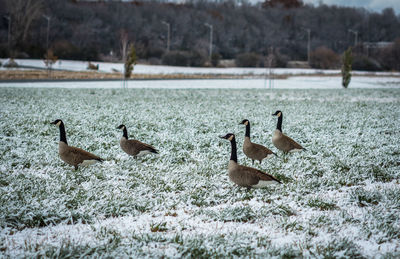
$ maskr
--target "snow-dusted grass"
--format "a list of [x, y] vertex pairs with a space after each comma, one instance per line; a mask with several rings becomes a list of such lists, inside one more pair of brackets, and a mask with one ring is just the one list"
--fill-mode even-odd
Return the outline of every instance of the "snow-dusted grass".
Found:
[[[329, 90], [241, 89], [82, 89], [0, 88], [0, 256], [18, 257], [140, 256], [165, 257], [268, 257], [356, 257], [400, 257], [400, 119], [400, 89], [333, 89]], [[286, 158], [273, 158], [254, 166], [277, 176], [284, 184], [263, 189], [245, 190], [228, 181], [227, 170], [230, 148], [229, 142], [217, 136], [229, 132], [237, 133], [240, 163], [251, 165], [251, 161], [243, 156], [241, 149], [245, 129], [237, 123], [246, 118], [252, 122], [252, 139], [273, 149], [270, 136], [277, 122], [270, 114], [279, 108], [284, 112], [283, 131], [306, 147], [309, 151], [291, 154]], [[106, 162], [75, 171], [57, 157], [59, 129], [49, 123], [58, 118], [64, 119], [69, 143], [86, 149], [105, 158]], [[116, 127], [122, 123], [127, 125], [129, 135], [159, 148], [160, 155], [133, 160], [119, 149], [119, 139], [122, 134]]]

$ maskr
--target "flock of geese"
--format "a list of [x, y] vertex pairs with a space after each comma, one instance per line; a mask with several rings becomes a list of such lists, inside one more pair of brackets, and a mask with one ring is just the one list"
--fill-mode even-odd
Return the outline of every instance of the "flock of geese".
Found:
[[[231, 154], [228, 169], [230, 180], [240, 186], [250, 188], [261, 188], [271, 184], [282, 183], [273, 176], [255, 168], [239, 165], [237, 159], [237, 152], [235, 135], [232, 132], [220, 137], [221, 138], [229, 140], [231, 144]], [[67, 141], [65, 127], [62, 120], [58, 119], [51, 123], [59, 127], [60, 134], [59, 149], [59, 157], [67, 164], [74, 166], [75, 170], [80, 166], [84, 166], [103, 161], [103, 159], [95, 155], [80, 148], [69, 146]], [[239, 123], [246, 126], [246, 131], [243, 146], [243, 151], [246, 156], [251, 159], [254, 165], [254, 159], [260, 162], [266, 158], [278, 155], [264, 146], [251, 142], [250, 135], [250, 121], [246, 119]], [[123, 135], [120, 141], [120, 146], [123, 151], [134, 157], [150, 154], [158, 154], [158, 151], [152, 146], [137, 140], [129, 139], [127, 129], [125, 125], [122, 124], [116, 128], [123, 130]], [[278, 117], [277, 128], [273, 133], [272, 142], [274, 146], [285, 154], [289, 152], [305, 150], [302, 146], [282, 132], [282, 124], [283, 116], [282, 112], [278, 110], [272, 115]]]

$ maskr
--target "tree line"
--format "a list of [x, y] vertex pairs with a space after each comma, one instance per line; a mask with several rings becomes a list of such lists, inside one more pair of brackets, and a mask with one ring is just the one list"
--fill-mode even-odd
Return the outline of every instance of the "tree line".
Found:
[[[362, 8], [355, 8], [321, 5], [317, 6], [304, 4], [298, 0], [268, 0], [257, 5], [251, 5], [244, 1], [238, 4], [234, 1], [188, 1], [183, 4], [166, 3], [161, 1], [135, 1], [127, 2], [105, 1], [35, 0], [0, 0], [1, 19], [0, 28], [0, 56], [42, 58], [46, 52], [47, 26], [49, 25], [49, 47], [59, 59], [119, 61], [122, 57], [122, 38], [128, 37], [128, 41], [134, 44], [138, 58], [153, 64], [168, 64], [193, 66], [218, 65], [220, 59], [235, 59], [238, 66], [266, 66], [268, 56], [273, 54], [275, 66], [286, 66], [289, 60], [308, 60], [308, 43], [310, 47], [310, 63], [315, 67], [338, 67], [341, 60], [338, 56], [351, 46], [359, 57], [358, 63], [370, 69], [397, 69], [395, 64], [400, 58], [397, 53], [400, 44], [396, 40], [400, 35], [400, 16], [396, 15], [392, 8], [385, 9], [380, 13], [368, 11]], [[212, 25], [213, 32], [212, 51], [213, 55], [210, 63], [209, 56], [210, 27], [205, 24]], [[397, 42], [381, 46], [378, 42]], [[168, 41], [168, 26], [169, 28], [169, 52], [167, 48]], [[308, 42], [308, 30], [311, 34]], [[353, 61], [357, 64], [357, 58]]]

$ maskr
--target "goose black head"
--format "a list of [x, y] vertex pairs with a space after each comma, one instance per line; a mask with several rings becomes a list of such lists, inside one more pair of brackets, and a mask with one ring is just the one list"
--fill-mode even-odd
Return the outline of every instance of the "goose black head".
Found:
[[126, 128], [126, 126], [122, 124], [118, 126], [117, 129], [122, 129], [122, 130]]
[[240, 124], [246, 125], [246, 127], [249, 123], [250, 122], [246, 119], [244, 119]]
[[218, 136], [221, 138], [226, 139], [230, 141], [234, 140], [235, 139], [235, 135], [233, 133], [229, 133], [224, 136]]
[[282, 114], [283, 113], [279, 110], [278, 110], [273, 114], [271, 115], [274, 116], [280, 117]]
[[58, 119], [50, 123], [53, 124], [59, 127], [62, 123], [63, 123], [61, 119]]

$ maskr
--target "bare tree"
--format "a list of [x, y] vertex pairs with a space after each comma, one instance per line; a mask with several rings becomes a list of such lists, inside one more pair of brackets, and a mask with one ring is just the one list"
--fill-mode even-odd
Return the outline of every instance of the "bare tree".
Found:
[[52, 66], [57, 62], [58, 58], [58, 57], [54, 55], [53, 51], [51, 49], [47, 51], [47, 54], [45, 54], [43, 61], [45, 64], [47, 68], [48, 72], [48, 77], [50, 78], [51, 76]]
[[29, 30], [31, 26], [33, 21], [41, 16], [43, 8], [44, 0], [6, 0], [7, 7], [13, 20], [12, 27], [12, 31], [13, 39], [17, 42], [22, 42], [26, 41], [29, 34]]
[[123, 62], [125, 63], [126, 62], [126, 58], [127, 54], [129, 41], [128, 34], [124, 29], [120, 30], [120, 49], [122, 61]]

